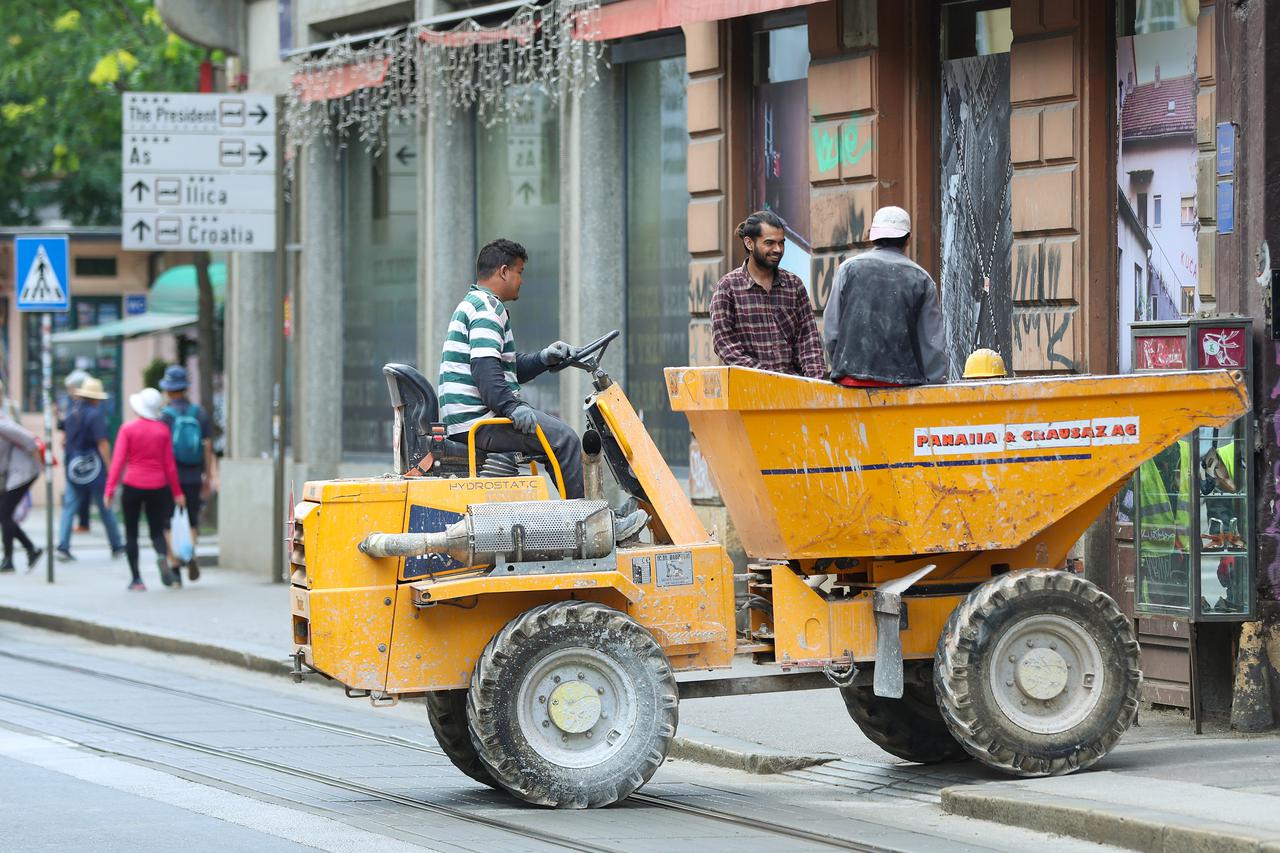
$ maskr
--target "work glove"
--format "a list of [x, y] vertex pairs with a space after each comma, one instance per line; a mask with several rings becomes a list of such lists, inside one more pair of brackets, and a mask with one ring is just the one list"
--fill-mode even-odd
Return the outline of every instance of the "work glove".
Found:
[[547, 366], [555, 365], [564, 361], [569, 357], [571, 350], [570, 345], [563, 341], [557, 341], [540, 350], [539, 357], [542, 363]]
[[535, 410], [528, 405], [522, 403], [512, 410], [509, 416], [516, 430], [524, 434], [532, 435], [536, 432], [538, 424]]

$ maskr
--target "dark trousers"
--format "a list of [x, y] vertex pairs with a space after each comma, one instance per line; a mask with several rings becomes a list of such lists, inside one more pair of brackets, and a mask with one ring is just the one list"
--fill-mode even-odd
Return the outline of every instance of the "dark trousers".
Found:
[[[584, 481], [581, 439], [568, 425], [556, 418], [538, 411], [537, 419], [556, 457], [562, 473], [567, 499], [582, 498], [584, 494]], [[476, 432], [476, 447], [487, 452], [521, 452], [535, 456], [545, 455], [536, 434], [527, 435], [519, 432], [510, 424], [481, 426]], [[465, 434], [458, 437], [465, 442]]]
[[0, 531], [2, 531], [3, 553], [5, 560], [11, 560], [14, 540], [18, 540], [28, 552], [33, 551], [35, 547], [20, 526], [13, 518], [14, 511], [29, 490], [35, 479], [25, 483], [0, 495]]
[[172, 493], [167, 487], [156, 489], [140, 489], [124, 484], [122, 494], [122, 505], [126, 542], [125, 547], [130, 570], [135, 581], [141, 580], [138, 568], [139, 550], [138, 539], [141, 515], [145, 512], [152, 544], [158, 556], [167, 558], [169, 551], [165, 536], [168, 529], [174, 506]]

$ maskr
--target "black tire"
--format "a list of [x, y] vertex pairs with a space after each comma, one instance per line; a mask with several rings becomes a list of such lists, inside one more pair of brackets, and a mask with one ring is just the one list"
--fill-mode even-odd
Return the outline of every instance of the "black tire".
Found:
[[[938, 705], [952, 734], [974, 758], [997, 770], [1024, 777], [1059, 775], [1088, 767], [1108, 753], [1136, 718], [1140, 686], [1139, 649], [1130, 623], [1110, 596], [1080, 576], [1063, 571], [1029, 570], [995, 577], [973, 590], [952, 614], [938, 641], [934, 677]], [[1033, 646], [1043, 654], [1048, 644], [1034, 637], [1058, 638], [1051, 646], [1062, 663], [1050, 667], [1063, 681], [1061, 692], [1043, 701], [1028, 691], [1019, 672], [1045, 672], [1039, 664], [1027, 666]], [[1040, 728], [1038, 732], [1018, 723], [1018, 715]], [[1013, 676], [1006, 679], [1005, 664]], [[1026, 635], [1026, 643], [1014, 639]]]
[[902, 699], [878, 697], [871, 686], [841, 687], [840, 691], [851, 718], [871, 742], [892, 755], [910, 762], [930, 764], [967, 759], [968, 754], [951, 733], [938, 707], [932, 683], [932, 665], [928, 664], [929, 674], [925, 681], [907, 680]]
[[[678, 689], [667, 658], [651, 633], [622, 612], [595, 602], [563, 601], [537, 607], [513, 619], [488, 643], [473, 672], [467, 706], [469, 726], [477, 754], [492, 778], [515, 796], [530, 803], [561, 808], [595, 808], [622, 800], [645, 783], [664, 760], [678, 724]], [[555, 692], [578, 684], [599, 709], [609, 708], [586, 730], [562, 729], [551, 708]], [[564, 672], [585, 670], [561, 679], [558, 661], [566, 661]], [[619, 734], [613, 721], [623, 718], [626, 734]], [[557, 685], [544, 694], [541, 687], [553, 683]]]
[[425, 702], [431, 727], [437, 742], [454, 765], [471, 779], [499, 790], [503, 790], [493, 778], [478, 757], [469, 732], [466, 707], [467, 689], [456, 689], [433, 692], [427, 695]]

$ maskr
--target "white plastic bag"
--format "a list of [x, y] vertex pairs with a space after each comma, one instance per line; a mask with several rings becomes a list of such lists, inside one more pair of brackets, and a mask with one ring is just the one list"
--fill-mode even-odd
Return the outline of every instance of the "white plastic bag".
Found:
[[186, 508], [178, 505], [172, 514], [170, 527], [171, 535], [171, 547], [174, 554], [180, 561], [184, 563], [192, 559], [194, 551], [189, 520]]

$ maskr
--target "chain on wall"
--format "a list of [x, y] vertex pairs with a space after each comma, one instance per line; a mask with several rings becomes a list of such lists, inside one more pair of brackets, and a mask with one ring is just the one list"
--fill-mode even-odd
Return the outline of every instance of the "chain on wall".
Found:
[[[295, 60], [283, 118], [285, 142], [292, 155], [315, 140], [334, 140], [339, 150], [354, 141], [376, 156], [386, 144], [389, 123], [410, 121], [423, 111], [440, 111], [451, 117], [455, 111], [473, 111], [482, 126], [489, 127], [506, 119], [536, 96], [575, 97], [598, 81], [604, 46], [598, 35], [600, 0], [553, 0], [541, 5], [533, 3], [520, 7], [502, 24], [486, 28], [469, 18], [445, 30], [416, 25], [356, 46], [341, 43], [318, 55], [306, 55]], [[292, 181], [296, 155], [286, 161], [286, 178]]]

